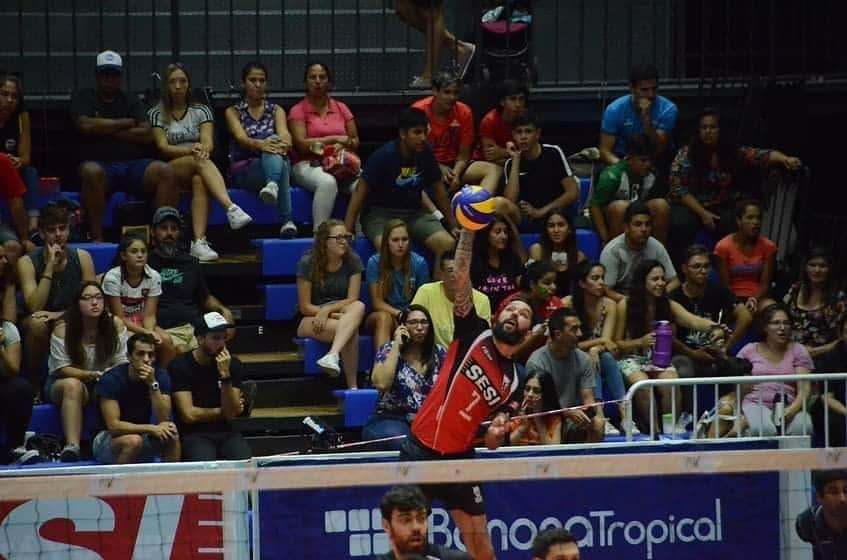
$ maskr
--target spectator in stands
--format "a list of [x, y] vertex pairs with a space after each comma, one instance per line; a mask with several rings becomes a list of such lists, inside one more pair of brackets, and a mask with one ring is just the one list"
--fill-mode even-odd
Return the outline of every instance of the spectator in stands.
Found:
[[[817, 382], [821, 395], [811, 406], [809, 410], [812, 417], [815, 435], [820, 442], [824, 442], [825, 426], [825, 416], [828, 415], [829, 433], [829, 447], [844, 447], [847, 442], [847, 424], [844, 419], [847, 415], [847, 393], [845, 393], [845, 380], [829, 380], [825, 387], [823, 382]], [[841, 373], [847, 371], [847, 317], [842, 316], [837, 324], [839, 338], [833, 348], [815, 358], [815, 373]], [[828, 414], [824, 410], [824, 406], [828, 407]]]
[[475, 157], [502, 166], [510, 156], [506, 147], [508, 143], [512, 141], [512, 123], [516, 117], [524, 113], [529, 92], [527, 86], [512, 79], [508, 78], [498, 86], [498, 105], [483, 116], [479, 126], [479, 150]]
[[737, 203], [736, 212], [737, 231], [721, 239], [715, 247], [716, 266], [721, 280], [751, 312], [762, 309], [773, 302], [769, 295], [771, 284], [776, 272], [776, 256], [777, 248], [774, 242], [760, 234], [762, 219], [762, 208], [758, 202], [748, 198]]
[[0, 423], [3, 427], [5, 441], [0, 454], [0, 464], [11, 462], [17, 464], [28, 464], [39, 460], [38, 451], [27, 450], [24, 445], [25, 432], [31, 418], [35, 389], [26, 379], [20, 376], [21, 356], [21, 342], [19, 332], [13, 321], [16, 315], [14, 268], [9, 262], [5, 254], [5, 250], [0, 245], [0, 289], [2, 293], [2, 315], [0, 327], [0, 412]]
[[279, 234], [282, 238], [296, 237], [298, 231], [293, 219], [290, 186], [291, 165], [288, 154], [293, 142], [284, 109], [279, 105], [269, 102], [266, 98], [268, 73], [265, 65], [257, 61], [251, 61], [244, 66], [241, 74], [243, 93], [242, 99], [236, 104], [227, 108], [224, 115], [232, 138], [229, 152], [231, 176], [235, 184], [258, 191], [260, 199], [266, 204], [276, 207], [282, 225]]
[[523, 264], [526, 259], [526, 253], [517, 226], [507, 215], [497, 215], [491, 223], [475, 235], [473, 253], [476, 257], [471, 264], [471, 281], [474, 288], [487, 295], [491, 306], [496, 309], [504, 298], [518, 289], [520, 281], [525, 269]]
[[230, 229], [237, 230], [248, 225], [253, 219], [230, 199], [223, 177], [215, 164], [210, 158], [214, 148], [214, 115], [211, 108], [194, 100], [191, 81], [187, 70], [181, 63], [172, 63], [165, 69], [160, 102], [148, 111], [148, 119], [152, 127], [154, 143], [159, 152], [169, 164], [181, 189], [192, 191], [191, 214], [194, 239], [191, 244], [190, 254], [202, 262], [216, 261], [218, 256], [206, 239], [206, 232], [209, 209], [209, 195], [218, 201], [225, 210]]
[[[646, 378], [676, 379], [678, 374], [674, 367], [661, 368], [653, 365], [651, 356], [656, 340], [654, 325], [656, 321], [669, 321], [672, 325], [700, 331], [710, 332], [714, 337], [720, 327], [718, 323], [692, 314], [681, 305], [667, 297], [667, 278], [664, 266], [658, 260], [648, 259], [638, 264], [633, 273], [628, 296], [617, 303], [615, 340], [622, 358], [618, 363], [628, 386]], [[643, 431], [652, 424], [656, 425], [657, 417], [650, 418], [650, 395], [648, 391], [639, 391], [633, 399]], [[676, 412], [682, 411], [682, 403], [678, 389], [663, 386], [656, 389], [661, 401], [657, 414], [667, 414], [672, 412], [672, 398], [677, 405]]]
[[346, 105], [330, 96], [332, 85], [332, 75], [328, 66], [321, 62], [309, 62], [304, 73], [306, 95], [304, 99], [292, 107], [289, 113], [289, 126], [299, 161], [293, 166], [292, 175], [296, 184], [314, 193], [312, 209], [313, 217], [313, 226], [316, 230], [331, 214], [340, 185], [348, 190], [355, 187], [355, 183], [339, 185], [335, 177], [321, 167], [322, 155], [326, 147], [343, 148], [357, 152], [360, 144], [359, 135], [353, 114]]
[[373, 333], [375, 349], [378, 350], [387, 343], [398, 325], [402, 313], [408, 308], [417, 289], [431, 280], [428, 265], [423, 257], [411, 250], [409, 239], [408, 227], [405, 222], [399, 219], [393, 219], [386, 222], [379, 253], [371, 256], [367, 262], [366, 277], [372, 305], [374, 310], [365, 321], [366, 331]]
[[565, 155], [558, 146], [540, 143], [541, 129], [535, 117], [527, 111], [515, 118], [512, 123], [513, 141], [507, 144], [508, 157], [504, 169], [507, 181], [504, 195], [509, 200], [519, 206], [523, 219], [522, 228], [534, 231], [542, 229], [543, 219], [552, 210], [558, 208], [567, 209], [571, 218], [576, 216], [579, 193], [579, 185], [568, 164]]
[[837, 286], [837, 280], [832, 270], [833, 258], [830, 251], [821, 247], [814, 247], [805, 258], [801, 271], [799, 280], [790, 287], [784, 298], [792, 321], [792, 340], [804, 344], [813, 358], [833, 350], [839, 342], [838, 328], [847, 314], [847, 294]]
[[62, 205], [48, 204], [39, 213], [39, 229], [45, 245], [20, 258], [17, 264], [19, 280], [24, 303], [29, 316], [23, 320], [25, 369], [36, 393], [40, 392], [44, 359], [49, 351], [50, 334], [57, 321], [62, 318], [69, 306], [76, 304], [75, 292], [82, 282], [95, 281], [94, 265], [90, 254], [83, 249], [67, 247], [69, 232], [69, 220], [67, 209]]
[[[745, 435], [771, 437], [777, 435], [784, 425], [785, 435], [811, 435], [813, 427], [811, 417], [804, 409], [804, 404], [810, 393], [809, 382], [803, 381], [795, 383], [770, 383], [765, 380], [753, 386], [742, 386], [742, 410], [749, 426]], [[773, 303], [764, 308], [758, 315], [760, 332], [764, 338], [761, 342], [748, 343], [738, 352], [737, 357], [749, 360], [752, 364], [752, 376], [760, 376], [787, 374], [809, 374], [813, 368], [813, 362], [804, 345], [791, 341], [791, 323], [787, 309], [783, 304]], [[785, 406], [781, 418], [776, 418], [774, 412], [777, 402]]]
[[614, 100], [605, 109], [602, 120], [599, 151], [601, 160], [608, 165], [614, 165], [625, 156], [629, 139], [638, 134], [644, 134], [649, 138], [652, 148], [654, 161], [664, 157], [677, 122], [677, 106], [667, 98], [657, 94], [659, 78], [658, 69], [652, 64], [633, 66], [630, 75], [630, 93]]
[[634, 271], [638, 265], [646, 260], [654, 259], [659, 261], [666, 272], [665, 282], [667, 290], [672, 291], [680, 284], [669, 256], [663, 245], [652, 236], [652, 215], [649, 208], [642, 202], [638, 201], [630, 204], [624, 214], [624, 232], [611, 240], [603, 249], [600, 256], [600, 261], [605, 267], [606, 294], [617, 302], [622, 300], [630, 286]]
[[555, 527], [549, 527], [546, 529], [539, 531], [533, 540], [531, 549], [533, 556], [532, 560], [579, 560], [580, 556], [576, 537], [563, 528]]
[[[455, 293], [454, 261], [455, 255], [452, 250], [444, 253], [441, 258], [440, 266], [444, 274], [444, 279], [422, 285], [415, 294], [412, 303], [421, 305], [428, 310], [432, 318], [436, 344], [446, 348], [450, 346], [454, 338], [453, 304]], [[478, 316], [487, 322], [491, 321], [491, 310], [490, 303], [486, 295], [474, 289], [472, 293], [474, 307]]]
[[459, 79], [463, 79], [468, 71], [476, 50], [476, 45], [458, 40], [445, 26], [443, 11], [443, 0], [396, 0], [395, 5], [395, 12], [401, 20], [424, 35], [426, 48], [424, 55], [424, 67], [421, 75], [413, 78], [409, 87], [424, 89], [430, 87], [433, 75], [440, 63], [442, 49], [446, 48], [455, 53], [455, 64]]
[[545, 342], [548, 334], [547, 321], [555, 310], [563, 307], [563, 303], [556, 295], [556, 274], [549, 262], [534, 262], [527, 267], [519, 286], [519, 290], [503, 299], [496, 310], [500, 311], [511, 301], [518, 297], [529, 304], [533, 312], [531, 332], [519, 343], [515, 345], [511, 358], [524, 363], [533, 351], [541, 347]]
[[707, 248], [701, 245], [693, 245], [688, 248], [685, 260], [682, 265], [684, 280], [681, 285], [668, 293], [668, 297], [693, 314], [718, 323], [730, 323], [730, 317], [735, 328], [721, 348], [715, 347], [714, 342], [703, 332], [680, 327], [675, 334], [673, 345], [674, 353], [673, 364], [681, 378], [704, 377], [714, 374], [713, 368], [722, 354], [734, 348], [743, 340], [752, 321], [752, 314], [743, 304], [737, 303], [732, 293], [722, 284], [709, 279], [711, 268], [710, 254]]
[[652, 148], [646, 135], [640, 134], [627, 140], [627, 155], [614, 164], [604, 169], [600, 176], [589, 203], [592, 222], [604, 244], [624, 232], [623, 215], [631, 202], [642, 201], [646, 204], [653, 218], [653, 230], [656, 238], [663, 244], [667, 244], [670, 215], [670, 207], [666, 198], [650, 197], [656, 178], [651, 169], [651, 160]]
[[[166, 371], [155, 367], [155, 340], [148, 333], [138, 333], [131, 336], [127, 342], [128, 361], [105, 372], [96, 385], [95, 394], [99, 399], [99, 406], [105, 428], [95, 436], [92, 445], [93, 457], [102, 464], [122, 464], [138, 462], [151, 462], [159, 455], [166, 461], [180, 461], [179, 433], [171, 417], [171, 381]], [[155, 423], [150, 422], [155, 414]]]
[[[401, 312], [399, 326], [394, 330], [393, 339], [379, 348], [375, 357], [371, 377], [373, 386], [381, 392], [375, 414], [371, 416], [361, 432], [365, 440], [401, 435], [409, 436], [411, 423], [424, 400], [430, 392], [446, 355], [445, 347], [436, 344], [431, 316], [425, 307], [413, 304]], [[385, 443], [382, 448], [399, 450], [402, 440]]]
[[[591, 407], [594, 403], [595, 373], [589, 356], [578, 348], [578, 341], [582, 337], [581, 322], [576, 312], [569, 308], [561, 308], [552, 313], [547, 324], [549, 331], [549, 340], [547, 344], [533, 352], [526, 364], [527, 374], [535, 374], [539, 376], [542, 388], [542, 394], [548, 393], [557, 395], [559, 407], [572, 409], [562, 413], [561, 439], [562, 443], [585, 443], [603, 441], [605, 420], [601, 406]], [[574, 407], [587, 406], [584, 409]]]
[[558, 208], [550, 211], [545, 218], [544, 228], [541, 230], [539, 242], [532, 244], [529, 249], [529, 258], [527, 265], [533, 262], [545, 261], [551, 263], [556, 272], [556, 296], [564, 297], [571, 293], [572, 283], [572, 275], [578, 264], [586, 260], [586, 256], [577, 246], [576, 231], [566, 210]]
[[[158, 334], [162, 340], [159, 356], [160, 363], [165, 368], [177, 354], [191, 351], [197, 348], [196, 325], [205, 311], [215, 311], [224, 316], [229, 324], [234, 324], [232, 312], [210, 293], [205, 281], [203, 272], [198, 260], [181, 249], [180, 240], [182, 221], [178, 211], [172, 207], [162, 207], [155, 212], [152, 220], [153, 234], [153, 251], [148, 254], [148, 265], [159, 273], [162, 281], [162, 293], [157, 304], [157, 325], [162, 328]], [[228, 341], [235, 336], [234, 326], [227, 333]]]
[[[776, 150], [758, 149], [735, 144], [729, 134], [721, 136], [721, 116], [717, 109], [711, 107], [703, 110], [698, 116], [698, 129], [688, 144], [678, 151], [671, 165], [670, 171], [671, 227], [674, 234], [670, 242], [673, 259], [681, 259], [700, 228], [716, 233], [721, 237], [733, 232], [736, 226], [735, 215], [735, 204], [744, 194], [737, 182], [744, 168], [774, 165], [790, 170], [798, 169], [802, 164], [799, 158], [788, 156]], [[747, 196], [755, 193], [746, 192]]]
[[24, 250], [24, 246], [29, 250], [35, 247], [28, 238], [27, 217], [23, 199], [26, 193], [26, 188], [12, 160], [6, 154], [0, 153], [0, 196], [6, 203], [11, 214], [13, 229], [0, 223], [0, 244], [4, 249], [11, 262], [15, 263]]
[[158, 347], [167, 335], [157, 325], [156, 317], [159, 299], [162, 294], [161, 274], [148, 265], [148, 246], [144, 238], [136, 235], [124, 235], [119, 245], [116, 265], [105, 273], [102, 280], [103, 291], [108, 300], [108, 307], [112, 314], [121, 319], [131, 334], [149, 334]]
[[[614, 340], [617, 317], [615, 301], [605, 295], [605, 269], [601, 263], [586, 260], [576, 267], [577, 284], [572, 295], [563, 299], [563, 305], [574, 309], [582, 324], [582, 336], [577, 347], [589, 355], [592, 365], [598, 376], [595, 386], [595, 398], [603, 401], [603, 386], [608, 389], [609, 397], [614, 400], [622, 400], [625, 395], [624, 381], [616, 357], [619, 349]], [[605, 435], [620, 435], [619, 431], [610, 423], [606, 421]], [[624, 402], [619, 403], [621, 421], [625, 421], [625, 413]], [[633, 433], [638, 433], [636, 426], [631, 426]]]
[[[348, 230], [353, 232], [361, 211], [361, 223], [365, 233], [375, 247], [380, 247], [385, 223], [394, 218], [403, 219], [408, 224], [410, 233], [414, 241], [425, 246], [433, 253], [436, 263], [440, 262], [441, 255], [455, 246], [455, 239], [447, 232], [436, 217], [423, 207], [423, 193], [431, 188], [432, 198], [451, 230], [455, 229], [455, 222], [439, 167], [427, 142], [427, 131], [428, 121], [425, 113], [419, 109], [410, 108], [403, 111], [398, 120], [399, 138], [383, 145], [368, 159], [348, 208], [345, 221]], [[435, 278], [441, 278], [440, 267], [436, 267]]]
[[818, 503], [803, 511], [796, 519], [795, 530], [800, 539], [812, 545], [813, 560], [825, 560], [847, 558], [847, 470], [812, 471], [811, 477]]
[[313, 338], [331, 345], [329, 352], [316, 362], [330, 377], [339, 377], [342, 369], [342, 359], [346, 384], [349, 389], [357, 389], [358, 355], [359, 346], [358, 331], [364, 318], [365, 305], [360, 301], [362, 266], [360, 258], [351, 247], [353, 237], [341, 221], [330, 219], [325, 221], [318, 227], [312, 249], [302, 256], [297, 266], [298, 311], [301, 316], [297, 329], [297, 336]]
[[204, 314], [197, 323], [195, 328], [197, 343], [193, 350], [180, 355], [169, 364], [168, 369], [172, 383], [172, 392], [181, 442], [182, 459], [186, 461], [241, 460], [252, 457], [251, 449], [240, 433], [234, 430], [231, 421], [235, 417], [249, 413], [250, 400], [245, 401], [245, 396], [242, 392], [242, 364], [238, 358], [231, 355], [226, 345], [227, 333], [234, 326], [223, 314], [213, 311]]
[[84, 160], [79, 167], [82, 203], [85, 208], [92, 240], [99, 241], [103, 239], [102, 222], [107, 192], [124, 189], [130, 194], [141, 199], [153, 197], [156, 207], [177, 205], [179, 192], [176, 185], [173, 169], [167, 163], [146, 158], [147, 147], [152, 147], [153, 135], [143, 107], [137, 97], [121, 90], [122, 60], [118, 53], [109, 50], [99, 53], [96, 60], [96, 88], [75, 90], [71, 96], [70, 115], [81, 137], [81, 154]]
[[380, 509], [382, 516], [382, 526], [388, 538], [390, 549], [388, 553], [377, 556], [377, 560], [411, 560], [417, 558], [435, 560], [469, 560], [470, 556], [464, 553], [450, 550], [440, 545], [434, 545], [428, 542], [428, 520], [431, 508], [428, 500], [417, 486], [395, 486], [383, 496], [380, 502]]
[[127, 330], [121, 320], [107, 311], [104, 301], [104, 295], [99, 285], [92, 281], [85, 281], [75, 291], [74, 298], [67, 308], [63, 322], [58, 323], [51, 336], [47, 378], [44, 393], [47, 398], [61, 409], [62, 427], [66, 443], [61, 453], [61, 461], [66, 462], [77, 462], [80, 457], [80, 441], [83, 419], [83, 407], [88, 403], [96, 385], [106, 370], [127, 362]]
[[[511, 445], [557, 444], [561, 443], [561, 432], [562, 416], [557, 413], [529, 418], [515, 418], [510, 421], [509, 440]], [[558, 409], [557, 394], [550, 389], [545, 395], [539, 376], [543, 374], [538, 371], [527, 372], [523, 388], [523, 397], [515, 416], [524, 416]]]
[[[22, 179], [26, 189], [23, 202], [28, 216], [27, 230], [29, 234], [19, 240], [25, 244], [31, 234], [37, 233], [38, 217], [40, 206], [40, 181], [38, 170], [32, 165], [31, 126], [30, 115], [24, 103], [24, 94], [21, 80], [16, 74], [0, 72], [0, 154], [5, 154]], [[9, 206], [15, 223], [20, 220], [19, 208]], [[30, 252], [34, 247], [25, 246], [25, 252]]]
[[432, 89], [433, 95], [414, 102], [411, 107], [421, 109], [426, 115], [429, 122], [428, 141], [442, 174], [448, 193], [453, 193], [465, 184], [480, 185], [493, 195], [497, 193], [502, 175], [501, 169], [493, 163], [485, 161], [473, 161], [472, 154], [475, 138], [473, 112], [468, 105], [458, 100], [459, 96], [460, 80], [457, 75], [449, 72], [441, 72], [432, 80]]

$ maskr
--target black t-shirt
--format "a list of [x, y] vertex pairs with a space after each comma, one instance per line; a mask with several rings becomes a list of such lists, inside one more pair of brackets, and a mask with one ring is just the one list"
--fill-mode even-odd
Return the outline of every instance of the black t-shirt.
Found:
[[[536, 208], [540, 208], [546, 205], [563, 194], [562, 179], [573, 175], [570, 169], [564, 154], [558, 146], [546, 144], [542, 144], [542, 150], [539, 158], [531, 159], [522, 156], [520, 163], [519, 190], [519, 199], [526, 201]], [[507, 180], [511, 169], [512, 160], [508, 159], [505, 165], [505, 171]]]
[[429, 146], [422, 152], [414, 154], [410, 157], [405, 157], [400, 150], [399, 139], [385, 144], [370, 156], [364, 168], [362, 175], [368, 187], [368, 192], [365, 207], [377, 207], [411, 211], [421, 210], [422, 191], [429, 190], [441, 176], [440, 169]]
[[[192, 395], [194, 406], [202, 408], [216, 408], [221, 406], [221, 388], [217, 367], [214, 362], [208, 365], [201, 365], [195, 359], [192, 351], [180, 355], [169, 363], [168, 369], [172, 383], [172, 392], [189, 391]], [[233, 431], [229, 421], [221, 419], [201, 424], [180, 424], [179, 429], [182, 436], [192, 433], [216, 433]], [[232, 386], [241, 389], [242, 369], [240, 360], [232, 355], [230, 367]]]
[[795, 528], [798, 536], [804, 541], [812, 545], [813, 555], [814, 560], [847, 560], [847, 532], [839, 534], [830, 529], [825, 520], [820, 506], [813, 506], [800, 514], [796, 519]]
[[[729, 324], [734, 318], [735, 298], [731, 292], [721, 284], [708, 281], [703, 297], [694, 301], [684, 293], [681, 285], [667, 295], [693, 314], [717, 322], [721, 311], [723, 311], [721, 322]], [[678, 325], [676, 338], [691, 349], [700, 349], [709, 345], [710, 333], [690, 330]]]
[[165, 329], [189, 323], [193, 325], [200, 319], [200, 311], [210, 293], [205, 281], [199, 261], [193, 256], [183, 253], [179, 253], [173, 258], [164, 258], [154, 251], [150, 251], [148, 259], [148, 264], [161, 275], [162, 289], [162, 294], [159, 299], [157, 313], [157, 321], [160, 326]]
[[[129, 376], [129, 364], [122, 364], [105, 372], [95, 387], [95, 395], [100, 398], [117, 401], [120, 409], [120, 420], [136, 424], [149, 424], [151, 420], [152, 406], [150, 396], [150, 391], [146, 384], [139, 381], [133, 381]], [[159, 384], [161, 393], [167, 395], [171, 394], [171, 386], [170, 377], [166, 371], [157, 368], [155, 374], [156, 380]]]
[[[843, 342], [839, 342], [834, 349], [819, 356], [815, 360], [815, 373], [838, 373], [847, 371], [847, 347]], [[847, 395], [845, 395], [845, 380], [829, 380], [827, 384], [828, 392], [831, 392], [835, 398], [842, 402], [847, 402]], [[823, 381], [819, 382], [819, 389], [823, 392]], [[831, 414], [829, 422], [834, 422], [834, 418]], [[841, 421], [841, 429], [845, 426]]]
[[496, 312], [503, 298], [518, 290], [518, 277], [524, 274], [525, 268], [518, 257], [510, 252], [506, 252], [501, 257], [500, 266], [496, 268], [491, 266], [487, 258], [477, 258], [472, 261], [471, 276], [473, 287], [488, 296], [492, 312]]
[[[428, 560], [470, 560], [471, 558], [468, 554], [458, 551], [451, 550], [441, 545], [435, 545], [428, 543], [423, 551], [416, 554]], [[393, 552], [388, 553], [376, 556], [376, 560], [397, 560]]]
[[6, 153], [14, 156], [18, 156], [20, 148], [20, 115], [22, 111], [20, 107], [16, 112], [10, 115], [0, 129], [0, 153]]
[[[75, 90], [72, 94], [70, 106], [70, 115], [75, 125], [78, 119], [83, 116], [97, 118], [118, 119], [133, 118], [136, 122], [136, 126], [147, 123], [145, 110], [137, 97], [122, 90], [118, 91], [114, 101], [106, 103], [98, 94], [94, 88], [88, 89]], [[84, 159], [109, 162], [116, 161], [128, 161], [146, 157], [147, 153], [143, 145], [131, 142], [121, 141], [110, 135], [102, 136], [79, 134], [80, 154]]]

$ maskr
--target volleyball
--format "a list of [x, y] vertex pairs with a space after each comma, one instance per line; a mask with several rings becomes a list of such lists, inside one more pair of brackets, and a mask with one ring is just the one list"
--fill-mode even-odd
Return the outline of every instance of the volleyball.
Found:
[[479, 186], [472, 186], [466, 185], [453, 196], [451, 207], [456, 220], [461, 227], [473, 231], [479, 230], [487, 226], [494, 219], [495, 205], [495, 200], [485, 189]]

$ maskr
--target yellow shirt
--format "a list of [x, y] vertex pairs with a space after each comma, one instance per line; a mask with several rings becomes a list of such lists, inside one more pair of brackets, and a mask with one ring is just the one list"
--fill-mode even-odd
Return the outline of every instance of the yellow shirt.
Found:
[[[433, 323], [435, 342], [447, 349], [454, 338], [454, 305], [447, 297], [441, 281], [423, 284], [418, 289], [411, 303], [421, 305], [427, 308], [430, 313]], [[491, 315], [490, 301], [486, 295], [474, 289], [473, 294], [473, 301], [476, 312], [479, 317], [490, 323]]]

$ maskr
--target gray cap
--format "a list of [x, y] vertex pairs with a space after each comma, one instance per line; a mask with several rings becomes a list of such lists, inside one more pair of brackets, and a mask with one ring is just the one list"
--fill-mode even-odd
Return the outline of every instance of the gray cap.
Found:
[[156, 210], [153, 216], [152, 225], [156, 226], [168, 219], [172, 219], [178, 223], [178, 225], [182, 226], [182, 219], [177, 209], [169, 206], [163, 206]]

